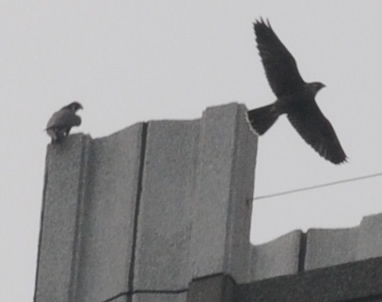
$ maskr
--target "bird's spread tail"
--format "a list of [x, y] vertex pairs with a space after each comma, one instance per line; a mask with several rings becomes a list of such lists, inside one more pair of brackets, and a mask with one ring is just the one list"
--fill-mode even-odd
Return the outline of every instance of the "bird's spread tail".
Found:
[[255, 109], [248, 111], [248, 117], [251, 124], [254, 130], [260, 135], [264, 134], [275, 122], [279, 115], [278, 109], [277, 111], [275, 104], [271, 104], [266, 106]]

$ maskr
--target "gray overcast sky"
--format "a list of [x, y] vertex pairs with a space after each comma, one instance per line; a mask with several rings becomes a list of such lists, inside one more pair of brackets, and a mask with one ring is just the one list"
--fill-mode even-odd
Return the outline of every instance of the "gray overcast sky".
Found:
[[[338, 0], [314, 1], [207, 1], [203, 0], [185, 1], [130, 1], [124, 0], [102, 1], [36, 1], [1, 1], [0, 6], [0, 96], [2, 107], [0, 114], [1, 139], [0, 208], [0, 301], [31, 302], [33, 295], [46, 145], [50, 141], [43, 131], [50, 114], [73, 100], [78, 100], [84, 105], [83, 124], [78, 130], [96, 137], [108, 135], [136, 122], [154, 119], [197, 119], [206, 107], [237, 101], [253, 108], [272, 102], [275, 98], [269, 87], [255, 46], [252, 22], [260, 16], [269, 18], [275, 31], [297, 60], [300, 72], [306, 81], [322, 81], [328, 86], [318, 94], [317, 100], [323, 112], [331, 121], [349, 158], [349, 164], [335, 166], [318, 156], [298, 135], [283, 116], [261, 140], [257, 161], [255, 195], [262, 195], [374, 173], [382, 171], [381, 109], [382, 37], [381, 1]], [[348, 227], [358, 224], [362, 216], [382, 212], [381, 177], [312, 191], [256, 201], [254, 207], [251, 241], [255, 243], [266, 242], [294, 229]]]

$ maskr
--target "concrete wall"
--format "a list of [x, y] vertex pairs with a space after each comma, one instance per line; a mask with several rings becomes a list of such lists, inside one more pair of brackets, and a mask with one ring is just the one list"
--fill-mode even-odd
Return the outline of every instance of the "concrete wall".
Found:
[[80, 134], [71, 136], [62, 144], [48, 147], [45, 184], [35, 300], [39, 302], [48, 301], [128, 301], [185, 301], [189, 284], [195, 278], [223, 273], [231, 275], [241, 283], [249, 280], [250, 256], [249, 235], [257, 142], [257, 138], [248, 126], [245, 107], [236, 103], [207, 109], [201, 119], [190, 121], [155, 121], [137, 124], [105, 138], [96, 139]]
[[382, 214], [364, 217], [360, 225], [354, 228], [336, 229], [311, 229], [305, 234], [300, 231], [294, 231], [263, 245], [252, 246], [252, 261], [251, 280], [259, 280], [282, 275], [292, 274], [303, 271], [331, 266], [376, 257], [382, 256]]
[[96, 139], [80, 134], [70, 136], [62, 145], [48, 145], [35, 298], [36, 302], [160, 301], [178, 302], [189, 301], [218, 301], [230, 295], [234, 283], [245, 283], [382, 255], [382, 215], [366, 217], [358, 228], [326, 230], [294, 231], [266, 244], [255, 246], [249, 245], [249, 237], [257, 143], [257, 138], [247, 123], [245, 106], [236, 104], [223, 106], [208, 108], [200, 119], [189, 121], [153, 121], [134, 125], [107, 137]]

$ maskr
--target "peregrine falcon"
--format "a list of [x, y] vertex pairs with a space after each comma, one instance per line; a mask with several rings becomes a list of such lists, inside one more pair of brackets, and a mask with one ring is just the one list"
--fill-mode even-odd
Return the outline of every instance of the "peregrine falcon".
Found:
[[346, 161], [347, 157], [338, 139], [332, 126], [320, 110], [315, 100], [316, 93], [326, 86], [319, 82], [306, 83], [302, 78], [298, 70], [296, 62], [294, 58], [277, 36], [271, 27], [270, 23], [260, 19], [253, 24], [258, 48], [269, 84], [277, 99], [274, 103], [248, 112], [248, 117], [251, 124], [255, 131], [260, 135], [264, 134], [275, 122], [281, 114], [286, 114], [291, 123], [303, 139], [321, 156], [335, 164], [339, 164]]
[[52, 138], [52, 144], [61, 142], [63, 138], [67, 136], [73, 126], [79, 126], [81, 123], [81, 118], [76, 115], [77, 110], [83, 109], [82, 105], [77, 102], [72, 102], [72, 103], [60, 109], [59, 111], [55, 112], [49, 120], [47, 124], [46, 130], [48, 135]]

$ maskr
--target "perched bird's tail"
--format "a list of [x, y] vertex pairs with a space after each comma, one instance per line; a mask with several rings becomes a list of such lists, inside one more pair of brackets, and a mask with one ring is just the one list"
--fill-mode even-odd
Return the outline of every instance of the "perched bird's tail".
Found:
[[264, 134], [275, 122], [279, 116], [280, 113], [278, 111], [275, 104], [271, 104], [266, 106], [255, 109], [248, 111], [248, 117], [251, 124], [254, 130], [260, 135]]

